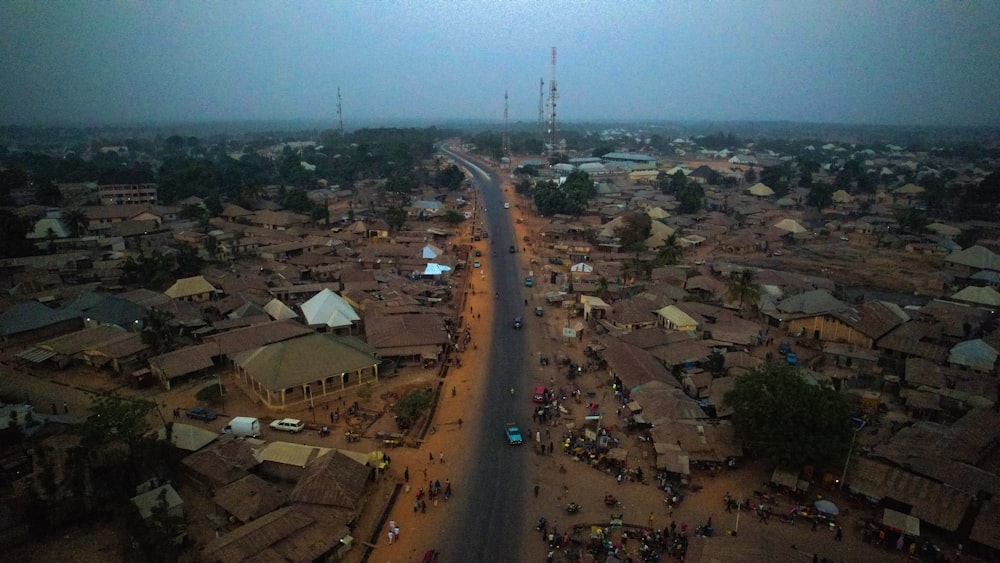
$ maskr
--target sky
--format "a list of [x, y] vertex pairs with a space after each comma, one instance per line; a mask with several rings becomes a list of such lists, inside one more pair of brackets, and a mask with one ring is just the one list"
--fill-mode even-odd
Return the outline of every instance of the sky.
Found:
[[0, 125], [113, 125], [143, 123], [337, 118], [337, 90], [341, 90], [344, 121], [474, 119], [502, 121], [505, 89], [509, 94], [510, 122], [537, 122], [540, 78], [545, 80], [546, 97], [553, 72], [550, 49], [557, 47], [558, 119], [569, 121], [739, 120], [908, 125], [1000, 125], [1000, 1], [851, 1], [825, 0], [540, 2], [536, 1], [258, 1], [158, 0], [137, 2], [10, 0], [0, 3]]

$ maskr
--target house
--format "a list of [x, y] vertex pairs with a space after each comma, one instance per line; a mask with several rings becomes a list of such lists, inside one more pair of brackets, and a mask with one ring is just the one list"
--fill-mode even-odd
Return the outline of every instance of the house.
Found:
[[375, 349], [355, 338], [338, 336], [326, 333], [314, 333], [234, 354], [231, 358], [242, 381], [251, 395], [257, 397], [269, 408], [283, 408], [291, 404], [324, 400], [329, 395], [334, 394], [348, 387], [356, 387], [368, 382], [378, 380], [378, 367], [381, 362]]
[[[177, 518], [184, 520], [184, 502], [171, 484], [165, 484], [131, 498], [130, 500], [137, 509], [141, 518], [145, 521], [150, 519], [158, 508], [165, 505], [167, 516]], [[184, 538], [175, 538], [175, 542], [178, 539]]]
[[351, 306], [341, 297], [326, 287], [300, 306], [305, 321], [309, 326], [318, 327], [323, 326], [334, 329], [352, 327], [360, 318]]
[[25, 301], [15, 305], [0, 315], [0, 340], [8, 343], [34, 341], [59, 335], [83, 328], [84, 321], [76, 311], [55, 310], [36, 301]]
[[310, 220], [308, 216], [284, 211], [261, 210], [248, 217], [251, 224], [260, 226], [266, 229], [278, 231], [285, 231], [294, 227], [298, 227], [307, 224]]
[[185, 480], [203, 493], [208, 494], [215, 490], [238, 480], [250, 474], [249, 472], [260, 465], [261, 461], [254, 456], [254, 448], [260, 446], [261, 442], [250, 439], [237, 438], [231, 435], [222, 435], [213, 446], [200, 450], [182, 459], [181, 463], [185, 469], [183, 476]]
[[219, 510], [244, 524], [260, 518], [284, 505], [287, 501], [287, 494], [268, 482], [253, 474], [249, 474], [215, 490], [213, 497], [216, 505]]
[[660, 319], [660, 323], [669, 330], [680, 331], [688, 331], [692, 332], [698, 330], [698, 322], [690, 316], [685, 313], [675, 305], [669, 305], [656, 311], [656, 315]]
[[998, 351], [981, 338], [957, 343], [948, 353], [948, 365], [985, 374], [993, 374], [997, 364]]
[[211, 300], [218, 290], [201, 275], [177, 280], [173, 285], [164, 292], [169, 298], [201, 303]]
[[383, 358], [424, 360], [437, 362], [447, 346], [451, 345], [451, 338], [442, 318], [439, 314], [429, 312], [417, 314], [395, 314], [391, 315], [374, 313], [366, 315], [365, 324], [366, 339], [369, 345], [377, 349]]
[[309, 461], [290, 496], [290, 500], [294, 502], [316, 504], [343, 508], [353, 511], [360, 511], [369, 481], [372, 476], [372, 469], [364, 462], [350, 457], [339, 451], [335, 451]]

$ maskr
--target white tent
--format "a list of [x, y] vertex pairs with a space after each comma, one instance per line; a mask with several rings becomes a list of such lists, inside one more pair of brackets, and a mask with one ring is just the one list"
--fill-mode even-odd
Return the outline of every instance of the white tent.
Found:
[[451, 270], [451, 268], [447, 266], [434, 263], [428, 263], [425, 268], [423, 275], [440, 275], [443, 273]]
[[307, 324], [311, 326], [324, 325], [334, 328], [350, 326], [361, 319], [347, 302], [328, 288], [323, 290], [300, 306]]
[[793, 233], [802, 233], [808, 231], [804, 227], [794, 220], [787, 218], [783, 219], [774, 225], [774, 227], [783, 230]]
[[422, 250], [422, 258], [427, 259], [433, 259], [443, 254], [443, 250], [433, 245], [429, 244], [424, 246]]
[[594, 270], [592, 266], [586, 263], [583, 262], [572, 265], [570, 269], [571, 272], [590, 273]]

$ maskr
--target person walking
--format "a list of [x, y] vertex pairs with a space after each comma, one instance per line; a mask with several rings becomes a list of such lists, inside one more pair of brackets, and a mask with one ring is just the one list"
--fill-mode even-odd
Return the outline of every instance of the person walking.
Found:
[[654, 512], [651, 511], [649, 514], [648, 519], [649, 526], [652, 527], [652, 525], [654, 521]]
[[837, 526], [834, 540], [839, 542], [842, 541], [843, 534], [841, 526]]
[[409, 481], [409, 473], [408, 468], [407, 466], [404, 470], [404, 481], [408, 483]]
[[68, 405], [64, 400], [63, 405], [64, 414], [68, 414]]
[[444, 462], [445, 464], [445, 460], [443, 451], [442, 450], [439, 454], [439, 463], [443, 464]]
[[537, 484], [535, 484], [534, 487], [534, 497], [536, 498], [539, 496], [540, 486]]

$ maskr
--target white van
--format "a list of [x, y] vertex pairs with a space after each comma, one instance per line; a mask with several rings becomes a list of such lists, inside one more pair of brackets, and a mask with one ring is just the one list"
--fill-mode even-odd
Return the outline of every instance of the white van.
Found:
[[221, 431], [226, 434], [232, 434], [236, 436], [258, 438], [261, 434], [261, 429], [259, 419], [250, 417], [236, 417]]

